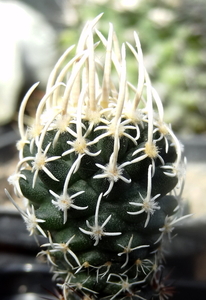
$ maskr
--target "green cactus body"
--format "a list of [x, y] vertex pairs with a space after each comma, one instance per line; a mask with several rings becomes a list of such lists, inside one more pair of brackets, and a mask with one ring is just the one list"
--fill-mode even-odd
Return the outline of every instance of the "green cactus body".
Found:
[[[21, 139], [18, 145], [20, 157], [16, 173], [10, 180], [14, 183], [16, 194], [20, 197], [28, 199], [27, 212], [21, 212], [30, 233], [43, 234], [49, 241], [43, 245], [47, 250], [42, 250], [39, 254], [45, 254], [58, 278], [58, 285], [63, 292], [64, 298], [68, 299], [73, 292], [84, 298], [95, 298], [120, 299], [134, 297], [138, 299], [149, 299], [154, 296], [165, 297], [157, 282], [161, 263], [160, 254], [162, 235], [172, 232], [172, 224], [177, 220], [174, 214], [179, 206], [179, 196], [174, 188], [180, 183], [181, 155], [180, 144], [169, 126], [164, 123], [162, 103], [151, 84], [143, 63], [143, 57], [138, 37], [134, 34], [136, 49], [128, 43], [129, 51], [132, 51], [137, 68], [138, 81], [136, 88], [126, 80], [126, 44], [119, 48], [111, 23], [107, 38], [94, 28], [100, 15], [84, 28], [72, 59], [59, 70], [64, 59], [74, 50], [71, 46], [57, 63], [49, 78], [46, 93], [38, 106], [34, 123], [30, 128], [24, 129], [24, 110], [30, 95], [35, 88], [37, 83], [29, 90], [22, 103], [19, 114], [19, 126]], [[94, 43], [94, 34], [98, 36], [100, 43]], [[105, 48], [104, 52], [98, 53], [101, 44]]]

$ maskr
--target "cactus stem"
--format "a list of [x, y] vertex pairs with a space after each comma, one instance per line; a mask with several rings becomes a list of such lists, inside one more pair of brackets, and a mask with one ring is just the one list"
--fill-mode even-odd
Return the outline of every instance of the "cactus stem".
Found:
[[[24, 98], [19, 112], [18, 123], [21, 139], [18, 143], [19, 157], [15, 172], [8, 180], [14, 187], [15, 194], [25, 202], [25, 211], [19, 208], [6, 190], [7, 196], [20, 212], [31, 235], [35, 233], [48, 238], [39, 255], [45, 257], [57, 279], [62, 280], [57, 284], [61, 290], [61, 299], [68, 299], [72, 293], [83, 300], [106, 299], [114, 300], [156, 298], [167, 299], [171, 293], [160, 281], [162, 277], [160, 273], [163, 260], [160, 241], [168, 234], [170, 241], [175, 225], [189, 215], [182, 217], [177, 213], [181, 206], [181, 196], [184, 184], [184, 175], [182, 159], [182, 147], [169, 125], [164, 122], [164, 112], [161, 100], [152, 85], [144, 63], [143, 53], [138, 35], [134, 33], [135, 46], [128, 43], [119, 44], [112, 24], [109, 24], [109, 31], [105, 36], [94, 27], [103, 14], [101, 14], [84, 26], [75, 50], [73, 44], [58, 60], [49, 77], [45, 94], [40, 101], [33, 123], [24, 128], [24, 117], [26, 105], [30, 96], [39, 83], [33, 85]], [[137, 83], [133, 84], [128, 81], [126, 60], [128, 52], [132, 55], [137, 68]]]
[[90, 231], [88, 231], [81, 228], [79, 228], [82, 232], [86, 234], [91, 236], [95, 241], [94, 246], [98, 245], [99, 241], [102, 237], [103, 236], [114, 236], [121, 235], [121, 232], [104, 232], [104, 228], [109, 221], [111, 219], [112, 215], [109, 215], [102, 225], [99, 225], [98, 220], [99, 210], [100, 204], [103, 194], [101, 193], [98, 198], [95, 213], [95, 217], [94, 224], [92, 227], [89, 223], [87, 219], [86, 221], [87, 227], [88, 227], [92, 230]]

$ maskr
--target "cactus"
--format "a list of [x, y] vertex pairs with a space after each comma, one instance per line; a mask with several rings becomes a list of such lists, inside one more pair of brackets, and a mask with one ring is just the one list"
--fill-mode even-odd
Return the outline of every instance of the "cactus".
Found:
[[[143, 62], [143, 56], [138, 36], [134, 33], [135, 47], [128, 43], [120, 47], [112, 25], [110, 23], [107, 38], [95, 27], [101, 16], [101, 14], [85, 25], [75, 50], [75, 46], [71, 46], [61, 57], [50, 74], [45, 94], [38, 106], [33, 124], [24, 128], [24, 111], [29, 98], [38, 83], [31, 87], [23, 99], [19, 112], [19, 128], [21, 139], [18, 143], [19, 159], [15, 174], [8, 179], [13, 184], [16, 195], [26, 201], [26, 210], [19, 208], [12, 198], [11, 200], [20, 212], [31, 235], [38, 234], [47, 238], [39, 255], [45, 255], [51, 266], [64, 299], [68, 299], [74, 293], [81, 298], [125, 299], [129, 298], [144, 299], [168, 299], [171, 293], [161, 280], [162, 258], [162, 239], [165, 234], [171, 234], [174, 224], [182, 218], [177, 216], [180, 202], [183, 179], [182, 148], [170, 126], [164, 122], [164, 113], [161, 101], [151, 83]], [[132, 52], [137, 69], [137, 87], [127, 81], [126, 50]], [[75, 51], [72, 60], [66, 59]]]

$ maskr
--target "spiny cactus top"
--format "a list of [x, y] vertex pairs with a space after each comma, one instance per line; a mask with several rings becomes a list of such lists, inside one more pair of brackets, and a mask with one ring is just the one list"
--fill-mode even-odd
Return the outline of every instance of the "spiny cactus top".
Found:
[[[50, 75], [45, 95], [39, 103], [33, 124], [25, 130], [24, 125], [24, 111], [27, 102], [37, 83], [29, 90], [22, 102], [19, 113], [19, 129], [22, 139], [18, 142], [19, 160], [15, 174], [9, 179], [14, 185], [17, 196], [28, 199], [26, 211], [19, 209], [30, 233], [40, 234], [48, 238], [48, 242], [43, 245], [47, 249], [41, 251], [39, 255], [46, 255], [58, 280], [58, 286], [62, 289], [64, 298], [68, 299], [72, 292], [83, 298], [106, 298], [111, 300], [134, 297], [138, 299], [149, 299], [157, 295], [160, 299], [166, 299], [171, 294], [160, 281], [160, 247], [162, 238], [165, 233], [171, 233], [173, 226], [178, 220], [174, 213], [178, 210], [181, 187], [181, 146], [170, 126], [165, 123], [162, 103], [151, 83], [143, 62], [143, 56], [138, 36], [134, 34], [135, 47], [128, 43], [120, 47], [112, 25], [109, 25], [108, 38], [95, 28], [101, 14], [84, 27], [77, 46], [71, 46], [58, 61]], [[137, 69], [137, 82], [136, 86], [127, 81], [127, 70], [126, 51], [132, 52]], [[70, 55], [75, 50], [73, 58], [65, 63], [65, 59]], [[177, 194], [176, 185], [180, 190]]]

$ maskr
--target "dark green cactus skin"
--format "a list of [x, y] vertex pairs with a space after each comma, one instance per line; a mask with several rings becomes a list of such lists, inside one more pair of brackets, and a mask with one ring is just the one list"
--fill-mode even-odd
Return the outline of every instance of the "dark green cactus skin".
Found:
[[[137, 35], [135, 35], [136, 51], [129, 43], [128, 45], [138, 63], [138, 80], [137, 89], [126, 81], [126, 45], [117, 51], [116, 40], [111, 23], [107, 41], [99, 31], [96, 32], [106, 50], [105, 59], [102, 65], [95, 57], [95, 50], [98, 45], [93, 43], [93, 27], [101, 16], [86, 25], [80, 38], [74, 58], [59, 72], [60, 64], [63, 60], [58, 61], [49, 78], [46, 94], [40, 101], [32, 127], [24, 128], [24, 110], [30, 95], [37, 84], [32, 87], [23, 99], [19, 114], [19, 127], [21, 139], [18, 145], [20, 157], [16, 172], [9, 180], [14, 186], [16, 195], [22, 199], [26, 198], [28, 202], [26, 213], [11, 200], [22, 215], [30, 234], [40, 234], [48, 239], [39, 255], [45, 255], [52, 267], [57, 279], [57, 285], [62, 291], [63, 299], [68, 299], [74, 294], [83, 299], [155, 299], [167, 299], [170, 294], [161, 281], [161, 243], [163, 235], [172, 232], [180, 202], [180, 195], [176, 190], [177, 184], [181, 193], [181, 162], [182, 154], [181, 147], [170, 126], [163, 122], [163, 108], [160, 100], [152, 86], [144, 66], [141, 48]], [[112, 76], [114, 68], [119, 82], [115, 88]], [[62, 82], [69, 68], [72, 69], [69, 79]], [[73, 49], [71, 46], [63, 57]]]
[[[72, 153], [50, 162], [46, 166], [59, 181], [54, 181], [44, 171], [40, 172], [34, 188], [32, 187], [33, 175], [32, 170], [22, 170], [21, 173], [25, 175], [26, 179], [20, 178], [19, 184], [23, 195], [34, 205], [37, 218], [45, 220], [41, 227], [45, 232], [50, 231], [53, 243], [65, 243], [72, 237], [69, 247], [76, 255], [80, 263], [79, 267], [70, 253], [66, 254], [71, 266], [69, 266], [61, 251], [52, 253], [52, 258], [57, 265], [74, 275], [69, 282], [71, 287], [80, 282], [86, 288], [96, 292], [103, 297], [112, 295], [120, 291], [120, 286], [107, 282], [108, 274], [124, 274], [123, 278], [130, 278], [129, 283], [141, 281], [148, 275], [146, 282], [149, 282], [156, 267], [156, 252], [160, 243], [155, 243], [160, 234], [159, 229], [164, 226], [165, 218], [173, 214], [177, 204], [176, 197], [167, 194], [177, 185], [177, 176], [170, 177], [164, 174], [164, 170], [158, 158], [154, 159], [155, 171], [152, 181], [151, 197], [160, 194], [156, 201], [160, 209], [155, 210], [145, 228], [145, 223], [147, 216], [146, 212], [134, 215], [127, 214], [141, 209], [130, 204], [130, 202], [142, 203], [141, 194], [144, 198], [147, 194], [148, 178], [148, 167], [152, 162], [151, 158], [147, 158], [139, 162], [130, 165], [124, 169], [124, 177], [132, 179], [130, 183], [126, 183], [120, 180], [115, 183], [111, 192], [101, 200], [98, 218], [99, 224], [103, 224], [110, 214], [111, 218], [104, 228], [104, 232], [122, 232], [117, 236], [102, 236], [95, 247], [94, 242], [89, 235], [85, 235], [79, 228], [87, 229], [86, 220], [93, 225], [98, 196], [107, 191], [110, 182], [105, 178], [92, 178], [97, 174], [101, 173], [95, 163], [106, 165], [113, 150], [113, 138], [105, 137], [95, 144], [93, 148], [101, 149], [100, 155], [94, 157], [87, 155], [82, 159], [79, 168], [71, 177], [67, 193], [72, 195], [80, 191], [85, 191], [75, 199], [75, 205], [88, 208], [82, 210], [78, 210], [71, 207], [67, 213], [67, 220], [64, 224], [62, 211], [58, 210], [51, 202], [54, 198], [48, 190], [51, 190], [60, 196], [69, 168], [77, 158], [77, 154]], [[119, 142], [125, 145], [118, 152], [118, 165], [125, 163], [132, 152], [136, 150], [140, 145], [134, 146], [127, 137], [123, 137]], [[59, 135], [58, 146], [48, 148], [47, 157], [58, 156], [61, 148], [62, 153], [70, 149], [69, 145], [64, 142], [65, 134]], [[162, 140], [160, 152], [166, 166], [175, 162], [176, 158], [175, 148], [169, 140], [169, 150], [171, 156], [164, 152], [165, 144]], [[44, 139], [45, 146], [49, 143], [56, 132], [53, 130], [48, 132]], [[29, 147], [27, 143], [24, 148], [25, 157], [37, 155], [37, 148], [33, 153], [29, 153]], [[131, 291], [134, 292], [140, 289], [140, 284], [132, 285]], [[145, 266], [138, 268], [138, 262], [147, 260]], [[146, 123], [144, 127], [140, 127], [140, 137], [143, 138], [141, 133], [145, 131]], [[74, 140], [73, 136], [67, 133], [67, 140]], [[132, 236], [129, 253], [126, 248]], [[95, 125], [90, 135], [92, 138], [95, 133]], [[112, 281], [119, 282], [119, 278], [111, 277]], [[146, 246], [135, 250], [131, 249], [142, 246]], [[118, 297], [123, 297], [124, 291]], [[127, 254], [128, 261], [125, 265]], [[52, 245], [48, 248], [52, 251]], [[78, 268], [82, 269], [76, 273]]]

